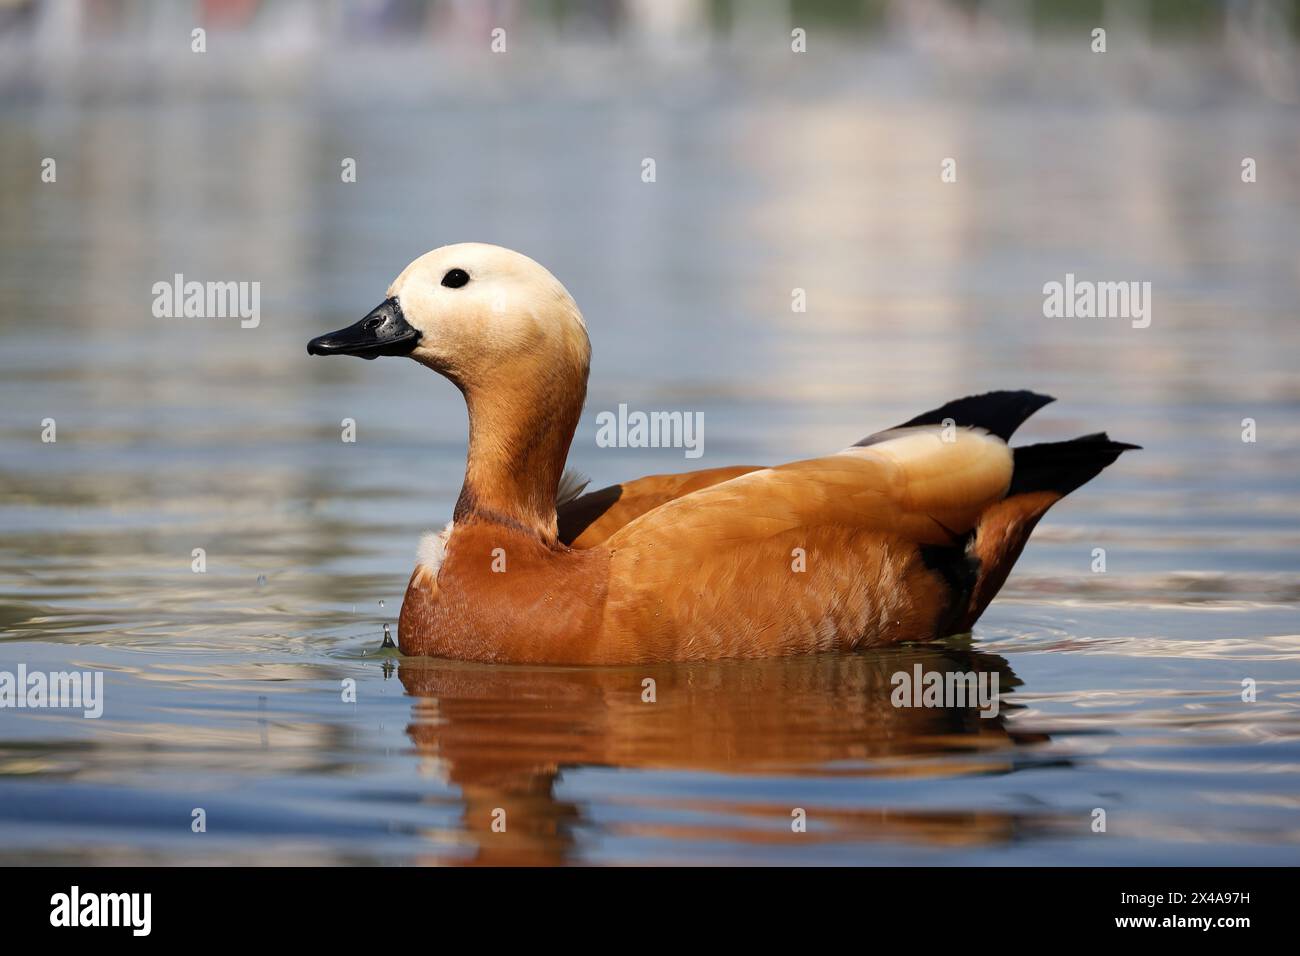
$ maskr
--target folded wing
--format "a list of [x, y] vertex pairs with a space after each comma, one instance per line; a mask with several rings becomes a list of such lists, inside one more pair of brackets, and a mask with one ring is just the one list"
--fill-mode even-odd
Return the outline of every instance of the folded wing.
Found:
[[805, 652], [903, 639], [932, 640], [951, 601], [947, 583], [926, 564], [926, 546], [952, 547], [977, 524], [981, 510], [1007, 493], [1012, 471], [1012, 454], [1003, 441], [980, 430], [914, 426], [837, 454], [749, 472], [670, 501], [638, 517], [609, 537], [609, 586], [603, 631], [611, 658], [750, 656], [761, 651]]

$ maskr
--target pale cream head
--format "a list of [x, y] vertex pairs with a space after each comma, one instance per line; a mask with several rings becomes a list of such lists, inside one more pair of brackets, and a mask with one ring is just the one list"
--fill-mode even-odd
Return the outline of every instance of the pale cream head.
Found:
[[500, 246], [477, 243], [461, 243], [434, 249], [409, 264], [389, 287], [388, 295], [397, 299], [406, 322], [421, 333], [420, 341], [409, 356], [445, 374], [463, 387], [487, 383], [495, 369], [518, 366], [521, 361], [545, 364], [548, 360], [585, 370], [591, 353], [585, 325], [577, 305], [562, 284], [548, 270], [530, 258]]
[[448, 377], [465, 395], [470, 427], [466, 480], [455, 513], [457, 523], [479, 514], [535, 531], [543, 541], [556, 541], [556, 498], [565, 460], [584, 403], [591, 350], [583, 318], [569, 293], [548, 270], [524, 255], [491, 244], [465, 243], [435, 249], [410, 263], [390, 286], [387, 299], [352, 326], [311, 339], [306, 348], [311, 355], [348, 355], [371, 359], [383, 356], [409, 356]]

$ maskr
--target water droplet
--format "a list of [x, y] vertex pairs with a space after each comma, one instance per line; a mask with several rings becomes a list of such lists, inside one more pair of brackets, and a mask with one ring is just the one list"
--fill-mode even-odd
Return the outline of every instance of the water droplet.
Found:
[[379, 609], [380, 608], [384, 608], [385, 604], [385, 603], [381, 598], [378, 602]]
[[384, 648], [392, 648], [396, 646], [391, 637], [390, 628], [388, 624], [384, 623], [383, 628], [384, 638], [381, 647]]
[[265, 586], [267, 579], [265, 574], [259, 574], [257, 578], [257, 586]]

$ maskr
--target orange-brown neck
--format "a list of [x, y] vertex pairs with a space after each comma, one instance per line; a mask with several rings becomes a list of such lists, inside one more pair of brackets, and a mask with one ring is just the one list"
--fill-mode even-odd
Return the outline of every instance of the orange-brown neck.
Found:
[[556, 543], [556, 493], [585, 398], [588, 367], [585, 357], [561, 361], [539, 370], [535, 356], [520, 359], [515, 366], [494, 369], [492, 385], [461, 384], [469, 412], [469, 442], [466, 474], [453, 519], [459, 523], [473, 516], [522, 528], [550, 544]]

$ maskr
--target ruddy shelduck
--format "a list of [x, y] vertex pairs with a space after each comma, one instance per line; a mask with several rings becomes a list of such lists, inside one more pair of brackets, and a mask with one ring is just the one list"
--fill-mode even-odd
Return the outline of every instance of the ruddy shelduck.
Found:
[[511, 663], [615, 664], [783, 655], [931, 640], [970, 630], [1004, 582], [1034, 526], [1051, 505], [1133, 448], [1098, 433], [1069, 441], [1009, 448], [1007, 441], [1023, 420], [1053, 399], [1026, 391], [1002, 391], [960, 399], [827, 456], [772, 467], [740, 466], [641, 478], [578, 496], [565, 475], [565, 463], [585, 397], [591, 349], [583, 317], [569, 293], [548, 270], [524, 255], [497, 246], [469, 243], [441, 247], [414, 260], [391, 284], [385, 301], [355, 325], [311, 340], [310, 355], [409, 356], [452, 381], [464, 395], [469, 417], [467, 468], [451, 524], [422, 543], [399, 617], [399, 645], [404, 654]]

